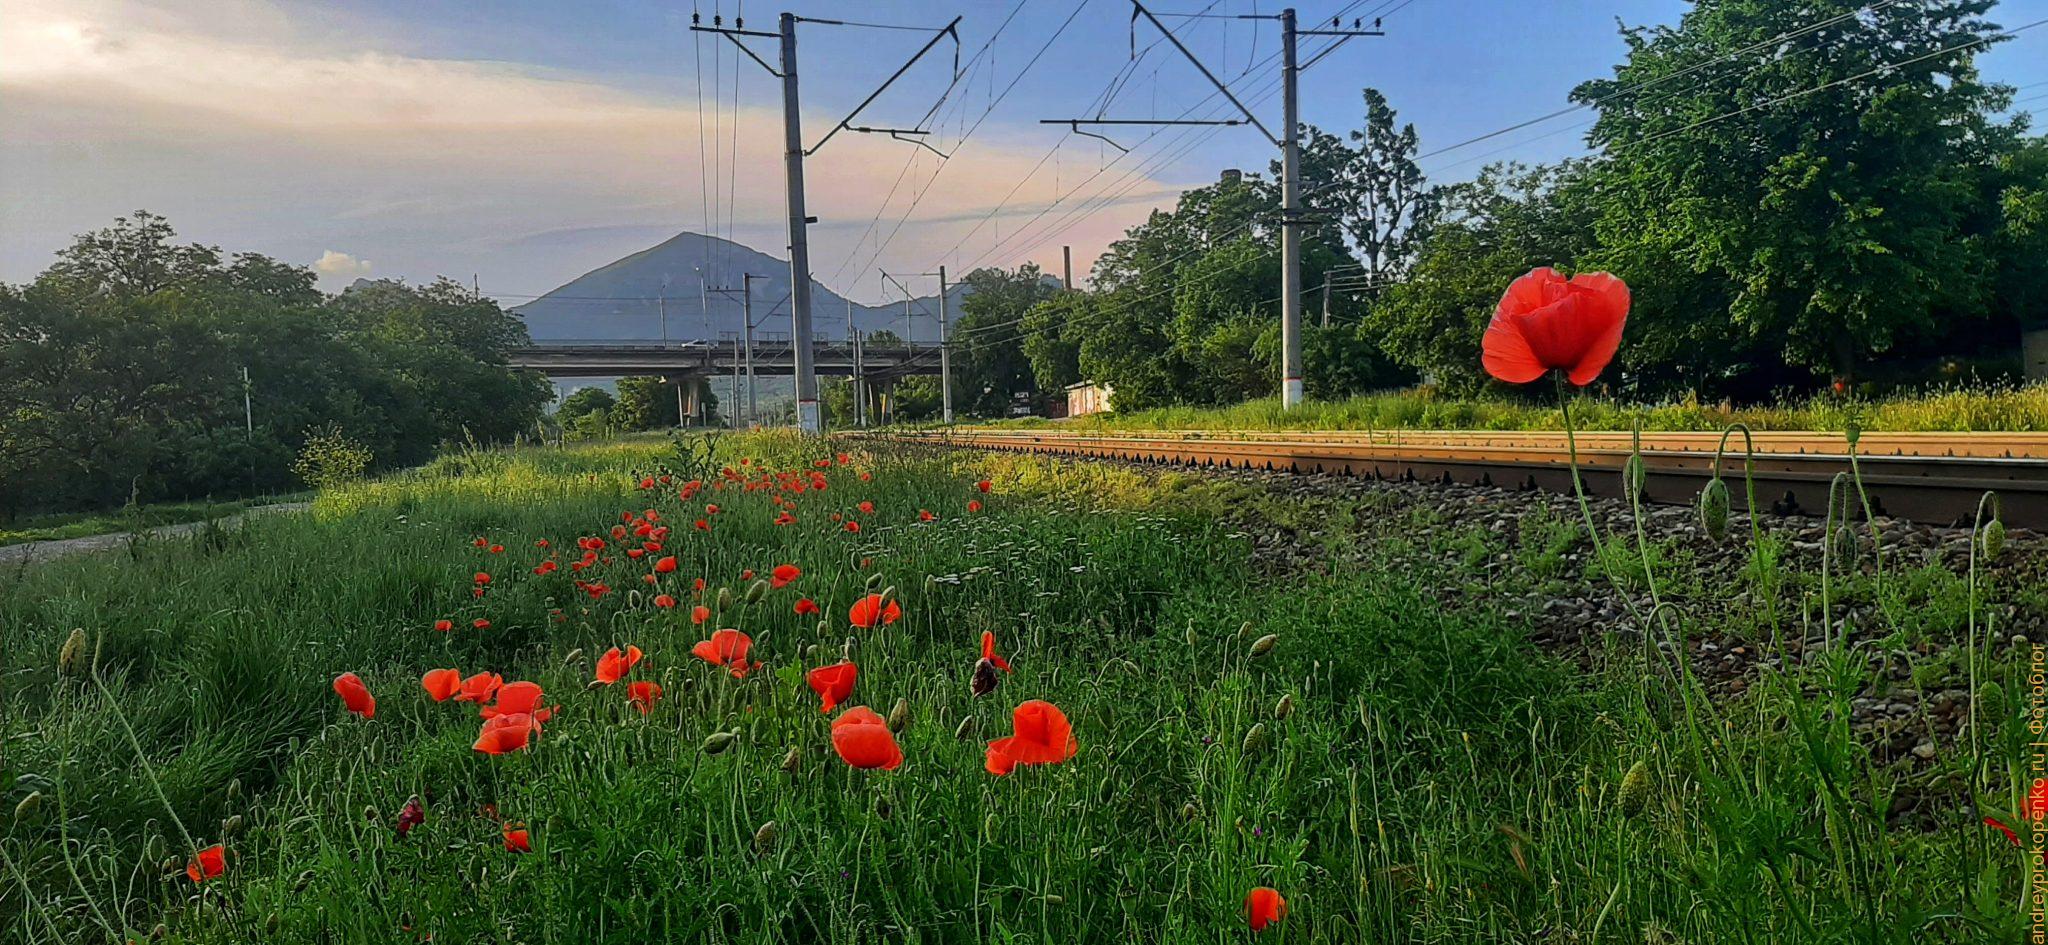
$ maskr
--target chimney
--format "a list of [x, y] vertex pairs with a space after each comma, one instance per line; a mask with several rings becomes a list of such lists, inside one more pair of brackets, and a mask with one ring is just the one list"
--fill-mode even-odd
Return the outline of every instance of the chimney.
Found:
[[1224, 184], [1236, 184], [1241, 182], [1242, 178], [1242, 171], [1239, 169], [1231, 168], [1222, 170], [1220, 181]]

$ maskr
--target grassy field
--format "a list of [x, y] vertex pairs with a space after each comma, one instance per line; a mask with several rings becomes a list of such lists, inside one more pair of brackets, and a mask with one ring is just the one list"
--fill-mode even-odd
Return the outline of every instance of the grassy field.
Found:
[[[1592, 670], [1540, 653], [1491, 601], [1444, 606], [1429, 582], [1391, 559], [1305, 570], [1256, 566], [1246, 519], [1341, 545], [1355, 510], [1276, 497], [1241, 484], [1048, 461], [836, 444], [768, 434], [676, 445], [654, 440], [449, 457], [416, 472], [321, 494], [310, 513], [257, 519], [242, 529], [9, 572], [0, 587], [0, 941], [47, 942], [1227, 942], [1248, 940], [1245, 898], [1260, 886], [1284, 896], [1288, 914], [1256, 936], [1274, 942], [2013, 942], [2023, 938], [2026, 857], [1979, 817], [2011, 822], [2022, 743], [2021, 666], [1971, 651], [1984, 726], [1910, 786], [1941, 801], [1908, 827], [1889, 809], [1906, 777], [1876, 762], [1847, 726], [1848, 701], [1877, 672], [1864, 650], [1842, 650], [1719, 701], [1651, 649], [1617, 649]], [[441, 667], [539, 683], [553, 712], [526, 749], [484, 754], [476, 705], [431, 700], [421, 675]], [[845, 658], [859, 665], [848, 703], [888, 716], [904, 759], [896, 770], [851, 768], [804, 673]], [[1074, 757], [992, 775], [988, 748], [1027, 699], [1051, 702], [1073, 723]], [[740, 677], [691, 653], [717, 627], [744, 630], [761, 665]], [[848, 612], [870, 592], [901, 606], [897, 622], [857, 628]], [[349, 713], [332, 684], [354, 672], [378, 701], [371, 719]], [[613, 646], [646, 653], [618, 683], [594, 682], [600, 655]], [[1015, 668], [976, 696], [982, 633]], [[1760, 549], [1749, 580], [1802, 582]], [[188, 877], [195, 852], [222, 845], [219, 875]], [[628, 701], [635, 681], [662, 687], [648, 713]], [[802, 571], [782, 588], [760, 583], [785, 563]], [[578, 538], [604, 541], [586, 569]]]
[[[1648, 431], [1718, 431], [1737, 421], [1757, 430], [1841, 431], [1853, 424], [1863, 430], [1901, 432], [2048, 431], [2048, 385], [2037, 383], [2026, 387], [1947, 389], [1877, 400], [1864, 400], [1823, 395], [1770, 407], [1740, 407], [1692, 402], [1639, 405], [1588, 397], [1574, 405], [1574, 420], [1582, 430], [1629, 430], [1639, 423]], [[1124, 429], [1327, 430], [1407, 429], [1561, 430], [1560, 414], [1553, 402], [1441, 397], [1425, 389], [1361, 396], [1341, 401], [1305, 403], [1300, 409], [1283, 412], [1276, 397], [1220, 408], [1168, 408], [1086, 416], [1060, 423], [1083, 428]], [[1002, 425], [1033, 426], [1050, 421], [1018, 419]]]
[[258, 506], [304, 500], [306, 493], [246, 499], [153, 504], [105, 512], [55, 513], [25, 517], [0, 527], [0, 546], [36, 541], [57, 540], [104, 534], [139, 531], [162, 526], [206, 521], [239, 513]]

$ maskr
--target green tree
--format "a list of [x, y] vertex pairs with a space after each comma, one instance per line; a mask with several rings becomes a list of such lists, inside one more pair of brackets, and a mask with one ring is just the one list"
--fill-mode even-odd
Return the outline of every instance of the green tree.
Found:
[[1017, 394], [1037, 395], [1032, 362], [1025, 349], [1024, 317], [1037, 305], [1060, 292], [1034, 264], [1027, 263], [1012, 272], [990, 267], [971, 272], [962, 283], [972, 289], [961, 304], [962, 314], [950, 331], [956, 411], [974, 416], [1003, 417]]
[[616, 405], [616, 399], [612, 393], [601, 387], [584, 387], [576, 390], [564, 397], [556, 411], [557, 421], [565, 425], [573, 423], [580, 417], [597, 410], [609, 411]]

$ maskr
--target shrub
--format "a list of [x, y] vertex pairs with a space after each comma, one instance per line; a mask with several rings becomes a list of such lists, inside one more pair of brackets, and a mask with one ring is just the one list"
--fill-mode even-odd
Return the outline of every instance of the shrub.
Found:
[[309, 434], [292, 465], [293, 472], [308, 485], [317, 489], [325, 489], [360, 480], [374, 459], [371, 449], [334, 427], [329, 427]]

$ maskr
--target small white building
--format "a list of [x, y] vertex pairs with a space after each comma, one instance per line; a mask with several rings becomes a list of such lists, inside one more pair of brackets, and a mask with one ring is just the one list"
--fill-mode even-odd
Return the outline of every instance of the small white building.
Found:
[[1109, 385], [1096, 383], [1091, 380], [1066, 386], [1066, 417], [1075, 417], [1109, 411], [1113, 388]]

